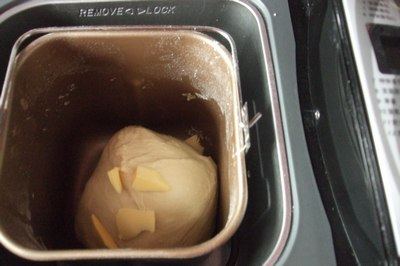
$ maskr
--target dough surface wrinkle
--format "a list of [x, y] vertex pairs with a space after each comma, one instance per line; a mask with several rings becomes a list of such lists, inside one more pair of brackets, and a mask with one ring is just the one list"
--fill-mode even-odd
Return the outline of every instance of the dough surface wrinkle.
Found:
[[[79, 203], [75, 219], [75, 229], [78, 239], [89, 248], [105, 248], [90, 222], [91, 215], [96, 215], [116, 243], [119, 248], [169, 248], [195, 245], [211, 238], [215, 228], [215, 220], [217, 201], [217, 172], [216, 165], [210, 157], [202, 156], [191, 147], [182, 141], [166, 135], [160, 134], [139, 126], [129, 126], [115, 133], [106, 146], [96, 168], [87, 183]], [[118, 237], [118, 230], [116, 224], [116, 215], [121, 208], [128, 208], [154, 211], [156, 219], [154, 232], [144, 231], [132, 239], [122, 240]], [[144, 192], [134, 190], [131, 185], [133, 181], [135, 171], [138, 166], [148, 167], [160, 173], [170, 187], [170, 191]], [[117, 193], [111, 184], [107, 176], [107, 172], [114, 167], [119, 167], [121, 171], [122, 193]]]

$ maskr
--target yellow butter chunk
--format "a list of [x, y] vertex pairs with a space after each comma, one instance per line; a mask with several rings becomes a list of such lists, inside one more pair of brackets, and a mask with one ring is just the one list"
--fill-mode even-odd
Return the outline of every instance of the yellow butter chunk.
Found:
[[200, 139], [198, 135], [194, 135], [185, 140], [185, 143], [192, 147], [195, 150], [200, 154], [203, 154], [204, 150], [204, 148], [200, 143]]
[[146, 192], [162, 192], [169, 191], [170, 187], [165, 180], [158, 171], [155, 170], [151, 168], [142, 166], [138, 166], [135, 173], [134, 174], [134, 178], [132, 184], [132, 188], [137, 191]]
[[155, 211], [145, 210], [147, 211], [128, 208], [123, 208], [118, 211], [116, 218], [116, 223], [119, 234], [119, 238], [123, 240], [127, 240], [131, 239], [135, 237], [144, 231], [155, 232]]
[[120, 170], [118, 167], [114, 167], [112, 170], [108, 171], [108, 177], [110, 181], [110, 182], [116, 191], [120, 194], [122, 191], [122, 187], [120, 175]]
[[93, 214], [91, 216], [91, 220], [93, 225], [95, 229], [102, 241], [105, 246], [110, 249], [114, 249], [118, 248], [117, 244], [114, 241], [110, 234], [107, 230], [102, 224], [97, 217]]

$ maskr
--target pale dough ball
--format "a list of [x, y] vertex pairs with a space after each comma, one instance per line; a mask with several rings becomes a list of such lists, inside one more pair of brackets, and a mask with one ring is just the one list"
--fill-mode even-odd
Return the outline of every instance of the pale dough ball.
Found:
[[[109, 232], [118, 247], [123, 248], [160, 248], [188, 246], [197, 244], [210, 238], [214, 231], [217, 197], [217, 180], [216, 167], [212, 159], [201, 155], [184, 142], [169, 136], [159, 134], [145, 128], [136, 126], [130, 126], [121, 130], [114, 135], [106, 146], [96, 169], [87, 183], [80, 201], [75, 219], [75, 228], [78, 239], [89, 248], [105, 248], [90, 219], [93, 213]], [[126, 240], [119, 239], [116, 223], [116, 213], [122, 208], [132, 208], [142, 210], [153, 210], [155, 214], [155, 232], [144, 231], [132, 239]], [[131, 188], [134, 171], [138, 165], [149, 167], [158, 171], [169, 185], [171, 189], [165, 192], [139, 192]], [[120, 195], [112, 186], [106, 172], [117, 166], [125, 174], [121, 177], [124, 189]]]

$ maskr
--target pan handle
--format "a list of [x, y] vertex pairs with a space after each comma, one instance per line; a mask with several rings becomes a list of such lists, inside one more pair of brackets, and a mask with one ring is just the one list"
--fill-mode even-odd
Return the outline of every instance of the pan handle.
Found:
[[255, 113], [253, 117], [252, 117], [249, 122], [248, 111], [248, 107], [247, 102], [245, 102], [242, 107], [240, 113], [241, 119], [240, 126], [242, 130], [243, 134], [243, 146], [241, 150], [247, 153], [251, 146], [250, 135], [250, 128], [252, 127], [261, 119], [262, 115], [260, 112]]

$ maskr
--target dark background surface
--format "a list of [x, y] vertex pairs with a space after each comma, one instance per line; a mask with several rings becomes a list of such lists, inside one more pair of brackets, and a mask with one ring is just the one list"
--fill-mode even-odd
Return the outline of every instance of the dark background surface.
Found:
[[331, 225], [337, 262], [340, 265], [397, 265], [396, 252], [381, 181], [362, 96], [361, 90], [349, 41], [343, 10], [339, 0], [289, 0], [296, 43], [296, 59], [300, 102], [308, 147], [321, 196]]

